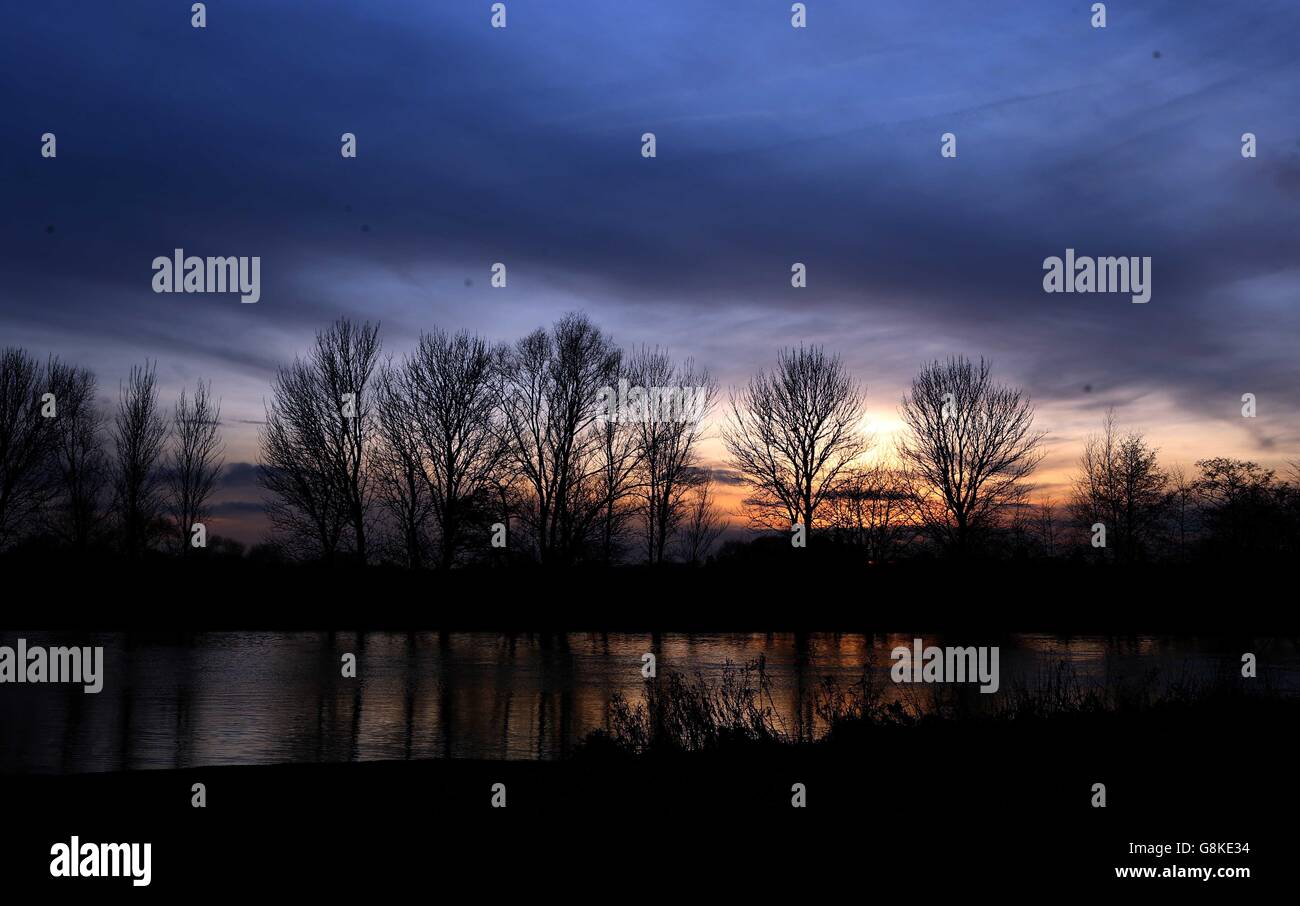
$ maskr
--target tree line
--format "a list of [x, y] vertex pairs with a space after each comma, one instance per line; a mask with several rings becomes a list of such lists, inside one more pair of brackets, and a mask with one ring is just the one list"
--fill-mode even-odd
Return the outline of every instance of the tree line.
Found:
[[[898, 407], [903, 429], [887, 450], [863, 431], [867, 393], [838, 356], [816, 346], [780, 350], [774, 366], [729, 393], [718, 422], [726, 466], [711, 469], [700, 459], [705, 428], [718, 405], [718, 385], [708, 369], [655, 348], [623, 349], [584, 315], [572, 314], [509, 345], [437, 330], [421, 335], [413, 351], [400, 357], [383, 354], [378, 325], [342, 319], [318, 333], [307, 352], [276, 371], [266, 405], [258, 468], [274, 539], [256, 549], [263, 556], [335, 563], [393, 563], [414, 569], [525, 562], [553, 565], [686, 562], [744, 557], [744, 544], [717, 545], [727, 521], [717, 502], [720, 481], [744, 486], [741, 516], [752, 528], [839, 552], [860, 563], [885, 563], [912, 558], [1072, 558], [1118, 562], [1294, 554], [1300, 545], [1300, 483], [1248, 461], [1217, 458], [1198, 461], [1194, 475], [1163, 466], [1141, 432], [1121, 430], [1111, 412], [1085, 443], [1067, 500], [1032, 499], [1032, 477], [1043, 456], [1045, 433], [1035, 428], [1033, 404], [1024, 390], [995, 381], [990, 362], [956, 357], [923, 365]], [[133, 367], [111, 412], [99, 410], [95, 375], [52, 358], [42, 363], [21, 349], [7, 349], [0, 360], [0, 550], [18, 543], [109, 548], [133, 559], [160, 550], [193, 557], [222, 467], [219, 402], [202, 380], [164, 411], [152, 363]], [[658, 417], [657, 393], [689, 387], [694, 393], [689, 417]]]
[[509, 345], [437, 330], [421, 336], [413, 352], [398, 359], [382, 357], [377, 326], [342, 320], [319, 334], [310, 352], [276, 374], [262, 432], [261, 480], [269, 493], [269, 512], [278, 537], [298, 556], [331, 561], [395, 561], [412, 568], [524, 559], [554, 566], [593, 562], [701, 560], [722, 526], [711, 502], [713, 479], [698, 457], [704, 419], [630, 418], [606, 403], [612, 388], [638, 388], [645, 403], [656, 388], [701, 388], [700, 416], [713, 408], [717, 385], [706, 369], [651, 348], [623, 351], [585, 316], [570, 315]]
[[42, 362], [19, 348], [7, 348], [0, 353], [0, 551], [23, 541], [81, 551], [108, 547], [133, 560], [152, 550], [165, 549], [183, 555], [194, 548], [195, 526], [205, 514], [223, 464], [219, 433], [220, 407], [207, 382], [199, 382], [191, 393], [183, 389], [170, 411], [164, 410], [158, 391], [155, 365], [148, 363], [131, 368], [128, 378], [120, 384], [117, 405], [107, 413], [97, 404], [98, 382], [93, 372], [51, 358]]

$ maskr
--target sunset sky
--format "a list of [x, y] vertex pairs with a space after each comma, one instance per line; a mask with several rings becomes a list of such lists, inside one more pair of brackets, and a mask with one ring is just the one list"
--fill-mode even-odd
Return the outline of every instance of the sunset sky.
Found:
[[[992, 358], [998, 376], [1029, 391], [1050, 446], [1037, 481], [1061, 499], [1082, 440], [1113, 404], [1121, 425], [1145, 431], [1168, 465], [1222, 454], [1281, 467], [1300, 456], [1300, 55], [1300, 4], [1111, 3], [1106, 29], [1090, 28], [1088, 4], [983, 3], [839, 2], [808, 0], [808, 28], [791, 29], [789, 2], [507, 0], [508, 28], [490, 28], [490, 2], [209, 2], [207, 29], [191, 28], [188, 2], [83, 3], [48, 0], [7, 9], [0, 44], [0, 97], [3, 101], [0, 341], [94, 368], [107, 406], [131, 363], [155, 358], [168, 406], [181, 386], [209, 377], [221, 399], [229, 464], [215, 531], [257, 538], [256, 431], [274, 367], [305, 349], [313, 333], [340, 315], [381, 321], [387, 351], [401, 353], [433, 325], [510, 341], [572, 309], [585, 311], [623, 346], [656, 345], [709, 366], [725, 388], [741, 384], [785, 345], [826, 344], [867, 384], [868, 426], [887, 449], [902, 390], [923, 361], [956, 353]], [[262, 300], [246, 306], [233, 295], [153, 294], [151, 260], [180, 246], [190, 255], [261, 256]], [[1071, 247], [1081, 255], [1151, 256], [1152, 301], [1135, 306], [1126, 295], [1045, 295], [1042, 261]], [[807, 264], [808, 288], [790, 288], [790, 265]], [[340, 157], [341, 133], [356, 133], [358, 158]], [[957, 159], [939, 156], [942, 133], [957, 134]], [[507, 264], [509, 287], [490, 288], [490, 267]], [[56, 133], [58, 158], [42, 159], [40, 136]], [[1241, 418], [1241, 394], [1256, 394], [1258, 418]], [[1242, 133], [1257, 134], [1258, 158], [1242, 158]], [[655, 132], [658, 157], [642, 159], [641, 134]]]

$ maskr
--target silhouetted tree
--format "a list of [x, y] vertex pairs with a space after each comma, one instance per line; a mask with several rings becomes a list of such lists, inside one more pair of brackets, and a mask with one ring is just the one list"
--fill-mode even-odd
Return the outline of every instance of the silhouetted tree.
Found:
[[901, 403], [900, 415], [906, 429], [898, 445], [899, 458], [910, 474], [912, 499], [917, 520], [940, 546], [960, 556], [971, 552], [1011, 507], [1023, 503], [1025, 492], [1024, 480], [1040, 462], [1042, 433], [1032, 430], [1033, 410], [1028, 397], [1018, 389], [993, 382], [990, 363], [982, 359], [976, 364], [960, 356], [924, 366]]
[[1182, 465], [1177, 465], [1169, 470], [1169, 498], [1168, 509], [1170, 525], [1169, 535], [1171, 544], [1178, 560], [1186, 559], [1189, 547], [1197, 532], [1197, 510], [1194, 487], [1192, 481], [1188, 479]]
[[1220, 457], [1196, 462], [1199, 475], [1193, 484], [1207, 532], [1204, 541], [1206, 552], [1214, 556], [1231, 557], [1250, 552], [1258, 554], [1274, 553], [1284, 548], [1287, 528], [1285, 510], [1286, 486], [1276, 480], [1275, 472], [1251, 461]]
[[864, 413], [865, 392], [851, 377], [838, 356], [829, 356], [819, 347], [780, 351], [776, 371], [755, 374], [744, 391], [731, 394], [729, 418], [721, 437], [735, 467], [752, 493], [745, 502], [753, 525], [786, 530], [796, 523], [812, 529], [826, 499], [835, 487], [842, 471], [870, 446], [858, 427]]
[[1126, 562], [1147, 557], [1155, 546], [1165, 522], [1169, 508], [1168, 475], [1157, 466], [1157, 450], [1148, 446], [1140, 433], [1134, 432], [1121, 436], [1116, 426], [1112, 410], [1105, 416], [1102, 433], [1089, 436], [1079, 462], [1080, 472], [1074, 483], [1073, 512], [1085, 530], [1096, 523], [1103, 523], [1107, 529], [1106, 552], [1116, 560]]
[[844, 471], [842, 479], [828, 498], [827, 523], [839, 539], [862, 549], [864, 557], [868, 562], [886, 562], [895, 558], [903, 548], [915, 528], [908, 523], [909, 497], [906, 478], [895, 465], [885, 462], [877, 462], [870, 465], [854, 466]]
[[406, 384], [407, 369], [389, 364], [381, 372], [376, 406], [377, 422], [377, 442], [372, 453], [376, 495], [380, 505], [388, 515], [400, 538], [401, 557], [408, 568], [419, 569], [424, 565], [429, 544], [428, 532], [432, 514], [432, 506], [413, 404], [414, 393]]
[[482, 522], [486, 509], [492, 505], [492, 493], [506, 453], [497, 407], [499, 391], [496, 355], [483, 340], [463, 332], [453, 336], [437, 331], [422, 336], [413, 355], [404, 362], [402, 386], [409, 400], [411, 421], [433, 518], [438, 531], [439, 565], [444, 569], [452, 566], [459, 552], [471, 545], [486, 547], [487, 533], [471, 535], [470, 528]]
[[[53, 459], [58, 440], [58, 407], [70, 402], [73, 370], [52, 358], [42, 365], [22, 349], [6, 348], [0, 355], [0, 550], [8, 545], [23, 531], [30, 527], [57, 492], [57, 473]], [[51, 394], [53, 409], [45, 394]]]
[[679, 366], [663, 351], [642, 349], [631, 361], [626, 416], [632, 425], [638, 451], [637, 484], [636, 496], [646, 555], [649, 563], [664, 563], [669, 540], [686, 514], [686, 496], [696, 470], [697, 447], [703, 433], [703, 421], [713, 406], [718, 387], [707, 371], [688, 360]]
[[532, 530], [539, 559], [546, 564], [572, 564], [588, 545], [606, 507], [608, 495], [600, 480], [602, 470], [597, 456], [602, 436], [594, 427], [599, 413], [597, 402], [601, 388], [612, 387], [618, 376], [620, 356], [608, 338], [583, 315], [571, 314], [561, 319], [550, 332], [538, 329], [500, 356], [502, 431], [509, 463], [528, 492], [527, 508], [521, 515]]
[[93, 373], [85, 369], [75, 369], [70, 374], [64, 398], [59, 401], [54, 457], [59, 481], [59, 492], [52, 515], [55, 534], [76, 549], [83, 550], [89, 546], [104, 517], [104, 495], [109, 476], [109, 466], [104, 447], [105, 418], [97, 403], [97, 380]]
[[[591, 429], [596, 438], [594, 453], [595, 462], [594, 493], [601, 502], [601, 511], [598, 517], [597, 535], [598, 559], [605, 565], [613, 564], [622, 554], [629, 524], [637, 513], [633, 496], [637, 492], [642, 453], [640, 441], [639, 425], [630, 420], [598, 416]], [[623, 380], [631, 383], [629, 364], [619, 351], [615, 380], [621, 388]]]
[[378, 327], [342, 319], [318, 335], [309, 356], [279, 370], [272, 386], [273, 395], [262, 434], [262, 482], [272, 496], [267, 511], [277, 529], [286, 535], [285, 541], [301, 547], [309, 537], [315, 541], [308, 546], [326, 561], [333, 561], [345, 529], [351, 531], [352, 549], [359, 564], [367, 561], [366, 524], [372, 493], [369, 459], [375, 428], [373, 378], [379, 353]]
[[1058, 508], [1055, 498], [1047, 497], [1038, 502], [1035, 524], [1038, 543], [1044, 555], [1048, 557], [1055, 557], [1057, 553], [1057, 540], [1058, 530], [1057, 519]]
[[1288, 462], [1288, 479], [1280, 485], [1278, 493], [1282, 514], [1283, 523], [1281, 549], [1284, 556], [1293, 558], [1300, 555], [1300, 461], [1293, 460]]
[[114, 507], [121, 526], [120, 544], [129, 557], [139, 557], [150, 547], [155, 537], [160, 509], [160, 463], [168, 433], [167, 422], [160, 412], [155, 367], [147, 362], [142, 366], [133, 366], [127, 381], [120, 386], [119, 402], [113, 425], [116, 456], [113, 475]]
[[682, 556], [686, 563], [697, 565], [703, 562], [724, 530], [725, 525], [714, 501], [714, 480], [711, 470], [698, 469], [688, 479], [689, 490], [685, 503], [685, 513], [680, 531]]
[[220, 440], [220, 402], [212, 400], [210, 383], [199, 381], [191, 399], [183, 389], [174, 408], [173, 425], [175, 440], [169, 457], [166, 475], [169, 509], [176, 530], [182, 556], [190, 549], [193, 525], [204, 520], [208, 503], [216, 484], [223, 463]]

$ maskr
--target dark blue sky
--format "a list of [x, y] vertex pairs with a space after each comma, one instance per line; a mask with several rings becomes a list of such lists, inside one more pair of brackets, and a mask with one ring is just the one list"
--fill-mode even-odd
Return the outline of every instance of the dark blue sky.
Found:
[[[1300, 455], [1297, 331], [1300, 323], [1300, 5], [1295, 3], [1113, 2], [1105, 30], [1090, 28], [1090, 3], [808, 2], [808, 29], [790, 28], [790, 2], [671, 0], [507, 0], [509, 28], [490, 28], [490, 2], [209, 2], [207, 29], [190, 28], [189, 2], [38, 2], [8, 5], [0, 41], [2, 220], [0, 339], [95, 367], [109, 397], [132, 361], [156, 357], [166, 392], [208, 376], [223, 399], [230, 459], [250, 461], [271, 371], [339, 314], [382, 320], [389, 349], [400, 352], [432, 324], [509, 340], [573, 308], [587, 311], [623, 344], [659, 344], [712, 365], [725, 385], [739, 383], [784, 345], [818, 341], [841, 351], [867, 386], [872, 427], [887, 436], [901, 389], [922, 360], [955, 352], [992, 357], [1001, 376], [1027, 387], [1055, 444], [1044, 474], [1060, 476], [1110, 403], [1123, 423], [1147, 430], [1172, 462], [1223, 453], [1278, 463]], [[256, 306], [227, 295], [154, 295], [149, 262], [178, 246], [195, 255], [261, 255], [263, 290]], [[1146, 306], [1117, 295], [1044, 295], [1041, 262], [1069, 246], [1083, 254], [1152, 256], [1154, 293]], [[808, 289], [789, 288], [791, 262], [809, 265]], [[508, 288], [488, 287], [492, 262], [508, 264]], [[940, 134], [957, 133], [958, 159], [939, 157]], [[357, 134], [359, 158], [340, 158], [339, 135]], [[1257, 133], [1258, 159], [1241, 158], [1240, 134]], [[57, 133], [58, 158], [40, 157], [40, 134]], [[1259, 418], [1239, 417], [1243, 392], [1257, 394]], [[658, 158], [641, 158], [640, 135], [657, 133]]]

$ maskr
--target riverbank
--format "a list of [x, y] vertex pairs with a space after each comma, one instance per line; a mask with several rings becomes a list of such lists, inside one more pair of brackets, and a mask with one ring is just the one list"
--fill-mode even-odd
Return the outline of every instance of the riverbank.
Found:
[[[812, 870], [850, 870], [867, 886], [915, 881], [934, 871], [991, 891], [1025, 890], [1044, 881], [1076, 887], [1115, 883], [1112, 866], [1170, 864], [1129, 853], [1133, 841], [1245, 841], [1250, 854], [1179, 857], [1180, 864], [1250, 866], [1257, 882], [1272, 877], [1287, 854], [1297, 799], [1282, 735], [1252, 720], [1227, 724], [1125, 725], [1104, 733], [1095, 721], [1044, 734], [1042, 727], [1007, 728], [996, 736], [966, 728], [902, 734], [866, 747], [771, 749], [742, 756], [710, 755], [613, 763], [588, 758], [552, 763], [457, 761], [201, 768], [61, 777], [1, 777], [10, 878], [47, 883], [48, 847], [74, 833], [89, 841], [152, 841], [154, 889], [165, 891], [238, 888], [307, 890], [396, 887], [399, 880], [459, 880], [495, 889], [535, 870], [534, 886], [625, 865], [624, 884], [684, 884], [684, 866], [692, 863], [717, 882], [774, 874], [773, 885]], [[1105, 783], [1106, 808], [1093, 808], [1095, 783]], [[192, 808], [194, 784], [203, 784], [206, 808]], [[504, 784], [505, 809], [492, 807], [496, 784]], [[791, 806], [801, 784], [807, 807]]]
[[[827, 869], [853, 871], [867, 887], [940, 872], [992, 891], [1027, 890], [1038, 883], [1117, 885], [1114, 866], [1169, 865], [1173, 860], [1132, 854], [1133, 843], [1236, 841], [1250, 845], [1249, 854], [1181, 854], [1180, 865], [1249, 866], [1256, 881], [1279, 883], [1299, 807], [1290, 740], [1300, 701], [1253, 698], [1236, 701], [1190, 702], [1144, 713], [1084, 713], [1002, 722], [951, 720], [879, 728], [828, 744], [745, 744], [659, 757], [629, 758], [590, 748], [559, 763], [461, 760], [211, 767], [66, 776], [0, 776], [10, 877], [26, 883], [59, 883], [48, 877], [49, 847], [76, 832], [83, 841], [152, 841], [154, 890], [250, 888], [251, 878], [265, 876], [267, 889], [333, 889], [427, 879], [425, 871], [493, 887], [535, 869], [534, 886], [568, 872], [611, 870], [621, 864], [643, 883], [672, 883], [687, 862], [722, 880]], [[205, 807], [194, 808], [195, 784], [202, 784]], [[1098, 784], [1104, 785], [1105, 807], [1097, 807]]]
[[1249, 632], [1280, 635], [1300, 632], [1300, 611], [1281, 602], [1294, 577], [1281, 568], [1227, 569], [1200, 566], [1099, 567], [1068, 563], [1002, 562], [961, 566], [943, 562], [852, 569], [783, 562], [776, 568], [687, 567], [548, 570], [527, 567], [415, 573], [381, 567], [326, 570], [317, 567], [218, 561], [188, 564], [162, 558], [135, 568], [120, 562], [46, 565], [7, 557], [0, 567], [9, 586], [52, 597], [53, 604], [11, 608], [10, 625], [87, 629], [420, 629], [526, 631], [598, 630], [877, 631], [1063, 631], [1080, 633]]

